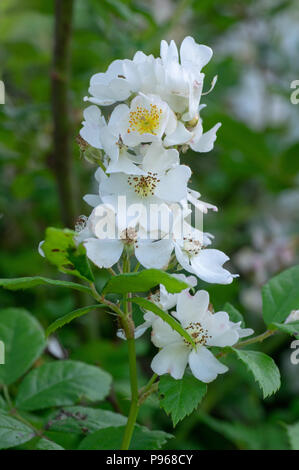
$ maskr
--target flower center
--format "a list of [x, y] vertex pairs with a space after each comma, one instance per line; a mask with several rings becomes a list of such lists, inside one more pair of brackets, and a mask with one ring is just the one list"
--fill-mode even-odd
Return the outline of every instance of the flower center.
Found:
[[128, 179], [128, 184], [134, 188], [134, 192], [140, 196], [141, 197], [147, 197], [154, 194], [157, 185], [160, 181], [157, 177], [157, 173], [153, 173], [149, 172], [148, 173], [147, 175], [135, 176], [129, 176]]
[[187, 256], [196, 256], [200, 251], [202, 247], [202, 246], [199, 240], [197, 240], [190, 238], [185, 238], [184, 236], [184, 242], [183, 247], [184, 251], [189, 255]]
[[[191, 322], [185, 329], [187, 332], [192, 338], [197, 347], [198, 345], [202, 346], [205, 345], [207, 341], [207, 340], [212, 337], [208, 334], [208, 330], [203, 328], [200, 322]], [[191, 344], [186, 341], [187, 345]]]
[[137, 241], [137, 233], [135, 229], [129, 227], [121, 232], [120, 237], [120, 238], [124, 243], [128, 245], [132, 245], [136, 243]]
[[131, 111], [129, 117], [129, 129], [126, 131], [129, 133], [132, 131], [136, 131], [141, 135], [147, 133], [154, 135], [156, 135], [160, 124], [160, 120], [162, 112], [162, 109], [160, 109], [155, 105], [150, 104], [150, 109], [144, 107], [138, 106], [135, 111]]
[[86, 227], [88, 219], [85, 215], [80, 215], [77, 219], [75, 223], [75, 230], [78, 234], [80, 232]]
[[149, 300], [154, 303], [157, 304], [161, 303], [160, 302], [160, 292], [158, 289], [158, 291], [154, 293], [149, 295], [148, 297], [148, 301]]

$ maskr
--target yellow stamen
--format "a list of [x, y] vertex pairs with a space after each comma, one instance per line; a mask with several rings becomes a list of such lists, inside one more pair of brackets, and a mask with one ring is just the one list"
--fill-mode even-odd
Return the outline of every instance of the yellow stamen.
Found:
[[161, 113], [162, 115], [162, 109], [160, 109], [155, 105], [150, 104], [150, 109], [139, 106], [137, 106], [136, 110], [130, 112], [129, 121], [129, 128], [127, 132], [135, 131], [142, 135], [143, 134], [148, 133], [153, 135], [157, 135], [157, 131], [159, 127], [160, 123]]

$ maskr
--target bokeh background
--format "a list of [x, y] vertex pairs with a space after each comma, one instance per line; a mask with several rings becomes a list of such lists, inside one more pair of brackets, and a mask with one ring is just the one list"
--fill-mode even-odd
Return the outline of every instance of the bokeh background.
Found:
[[[70, 124], [66, 132], [71, 149], [60, 150], [53, 138], [54, 123], [52, 83], [55, 76], [53, 53], [55, 14], [53, 0], [0, 0], [0, 78], [6, 85], [6, 104], [0, 106], [0, 278], [38, 275], [57, 277], [57, 273], [36, 251], [47, 226], [74, 228], [75, 218], [82, 214], [88, 215], [89, 207], [81, 200], [84, 194], [92, 192], [94, 167], [83, 158], [76, 140], [82, 119], [83, 101], [92, 74], [105, 70], [111, 61], [118, 58], [132, 58], [136, 50], [158, 55], [160, 39], [175, 39], [179, 44], [186, 35], [192, 35], [196, 41], [211, 46], [214, 51], [213, 61], [205, 68], [207, 90], [214, 75], [218, 74], [218, 82], [213, 92], [201, 100], [208, 105], [202, 113], [206, 130], [218, 121], [222, 122], [214, 150], [208, 154], [184, 154], [184, 161], [193, 166], [192, 186], [202, 194], [203, 199], [219, 206], [219, 213], [205, 217], [205, 230], [215, 234], [215, 246], [231, 255], [231, 270], [241, 275], [231, 286], [203, 286], [210, 291], [215, 308], [220, 309], [227, 300], [240, 309], [250, 326], [258, 332], [263, 331], [260, 288], [267, 279], [298, 261], [299, 191], [299, 106], [291, 103], [291, 82], [299, 78], [299, 7], [297, 2], [285, 0], [192, 0], [135, 0], [74, 0], [74, 10], [65, 27], [72, 26], [69, 80], [66, 78]], [[263, 402], [257, 387], [245, 372], [234, 374], [239, 364], [231, 363], [232, 371], [212, 384], [200, 410], [176, 427], [176, 440], [169, 441], [168, 448], [185, 449], [282, 449], [287, 446], [285, 432], [280, 422], [291, 423], [299, 419], [299, 367], [290, 364], [290, 337], [280, 335], [267, 341], [261, 348], [276, 360], [282, 372], [283, 384], [278, 394]], [[59, 332], [50, 347], [52, 355], [77, 359], [100, 365], [115, 377], [114, 389], [108, 406], [124, 413], [128, 410], [128, 370], [125, 344], [115, 338], [116, 324], [103, 315], [96, 313], [75, 322]], [[46, 327], [58, 317], [87, 302], [72, 292], [42, 287], [15, 293], [0, 290], [0, 307], [15, 306], [25, 307]], [[158, 399], [152, 397], [143, 408], [139, 421], [152, 428], [172, 432], [171, 420], [159, 409]], [[154, 351], [147, 337], [138, 340], [140, 383], [150, 376], [149, 364]], [[51, 360], [48, 351], [44, 360]], [[105, 280], [100, 273], [98, 282]]]

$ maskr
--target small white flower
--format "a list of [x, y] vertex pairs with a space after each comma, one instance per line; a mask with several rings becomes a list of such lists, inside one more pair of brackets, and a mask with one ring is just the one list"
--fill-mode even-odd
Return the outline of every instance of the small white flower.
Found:
[[180, 59], [181, 63], [179, 63], [179, 54], [175, 43], [172, 40], [169, 45], [163, 39], [161, 42], [161, 57], [164, 68], [164, 90], [161, 86], [161, 96], [168, 101], [176, 112], [185, 112], [183, 119], [187, 121], [193, 119], [197, 113], [202, 92], [204, 76], [201, 70], [209, 61], [212, 56], [212, 51], [209, 47], [195, 43], [194, 39], [190, 37], [186, 37], [183, 41], [180, 48]]
[[93, 96], [89, 97], [85, 97], [84, 100], [92, 102], [92, 103], [104, 106], [110, 105], [118, 101], [126, 100], [131, 95], [131, 88], [130, 84], [126, 79], [124, 75], [124, 61], [120, 60], [115, 60], [110, 65], [105, 73], [98, 73], [92, 76], [90, 83], [89, 93]]
[[195, 348], [165, 322], [159, 318], [152, 323], [152, 340], [155, 346], [161, 349], [153, 359], [151, 365], [153, 371], [159, 375], [169, 373], [174, 379], [181, 379], [188, 363], [194, 376], [202, 382], [208, 383], [216, 379], [217, 375], [227, 372], [228, 368], [215, 358], [215, 357], [209, 349], [212, 346], [222, 347], [234, 345], [239, 339], [242, 332], [238, 326], [230, 321], [227, 312], [219, 312], [212, 314], [209, 310], [209, 296], [208, 292], [201, 290], [196, 293], [193, 297], [187, 292], [182, 292], [178, 297], [177, 307], [176, 312], [172, 313], [186, 331], [192, 338], [196, 346]]
[[93, 147], [99, 149], [103, 149], [107, 157], [109, 157], [109, 164], [106, 171], [109, 173], [120, 171], [133, 174], [140, 174], [141, 172], [135, 164], [134, 160], [127, 150], [128, 150], [120, 138], [120, 136], [116, 129], [119, 122], [118, 117], [117, 108], [113, 111], [107, 126], [105, 118], [102, 115], [100, 110], [97, 106], [93, 105], [85, 109], [84, 116], [83, 126], [80, 132], [82, 138]]
[[[170, 232], [172, 215], [171, 203], [178, 203], [187, 197], [187, 184], [191, 174], [190, 168], [184, 165], [178, 165], [179, 158], [178, 153], [175, 149], [165, 150], [161, 144], [153, 143], [148, 147], [141, 166], [139, 167], [143, 174], [135, 175], [129, 175], [122, 173], [111, 174], [109, 178], [103, 178], [99, 186], [99, 190], [102, 201], [113, 206], [117, 213], [119, 210], [120, 197], [124, 197], [126, 202], [126, 207], [128, 212], [139, 212], [138, 221], [143, 229], [153, 231], [158, 230], [158, 227], [153, 224], [158, 223], [158, 219], [155, 221], [151, 216], [154, 209], [161, 209], [161, 228], [163, 232]], [[126, 218], [122, 212], [122, 218]]]
[[114, 116], [113, 122], [110, 126], [114, 135], [120, 136], [125, 145], [134, 147], [142, 143], [147, 143], [161, 140], [164, 135], [172, 134], [176, 128], [177, 122], [175, 115], [166, 102], [162, 101], [160, 97], [155, 95], [148, 95], [140, 94], [132, 100], [130, 107], [124, 104], [120, 104], [113, 111], [110, 122]]
[[[111, 267], [119, 261], [125, 247], [131, 247], [134, 251], [135, 255], [137, 259], [143, 267], [161, 269], [165, 268], [168, 264], [172, 249], [167, 240], [152, 240], [149, 238], [141, 238], [137, 229], [133, 226], [123, 229], [117, 226], [117, 219], [115, 211], [109, 205], [101, 204], [95, 208], [88, 219], [87, 223], [83, 230], [76, 235], [76, 242], [85, 245], [87, 257], [99, 268], [107, 268]], [[104, 227], [97, 223], [102, 221], [105, 213], [105, 222]], [[106, 227], [106, 222], [109, 226], [106, 233], [102, 230]]]
[[209, 283], [226, 284], [230, 284], [237, 275], [231, 273], [227, 270], [223, 268], [223, 264], [229, 260], [229, 257], [221, 251], [214, 249], [206, 248], [206, 246], [212, 244], [210, 239], [214, 237], [208, 233], [204, 233], [186, 224], [186, 226], [183, 231], [184, 237], [176, 240], [174, 240], [175, 252], [177, 260], [184, 269], [192, 274], [194, 274], [204, 281]]

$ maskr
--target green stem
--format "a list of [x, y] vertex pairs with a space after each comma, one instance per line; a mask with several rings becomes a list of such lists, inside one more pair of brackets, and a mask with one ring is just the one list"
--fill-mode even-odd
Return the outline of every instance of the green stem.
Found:
[[12, 400], [11, 400], [8, 388], [6, 385], [3, 385], [3, 393], [6, 401], [9, 407], [10, 413], [13, 416], [24, 424], [31, 428], [35, 435], [40, 437], [44, 437], [43, 434], [42, 430], [40, 430], [34, 427], [31, 423], [21, 416], [17, 410], [14, 406]]
[[124, 434], [122, 443], [121, 450], [128, 450], [130, 445], [139, 409], [138, 399], [139, 399], [137, 376], [136, 352], [135, 347], [135, 338], [128, 338], [127, 341], [128, 346], [129, 362], [130, 377], [131, 393], [131, 403], [129, 415]]
[[96, 301], [97, 300], [100, 303], [105, 305], [121, 317], [125, 316], [124, 315], [124, 313], [118, 306], [118, 305], [104, 298], [104, 296], [101, 296], [98, 292], [93, 282], [92, 284], [91, 282], [90, 286], [92, 293], [92, 295]]
[[276, 331], [272, 330], [266, 330], [265, 332], [255, 337], [240, 342], [233, 347], [238, 348], [259, 342], [262, 342], [269, 337], [273, 335]]
[[[128, 294], [123, 297], [124, 309], [124, 315], [122, 318], [123, 327], [126, 335], [128, 348], [129, 368], [130, 376], [131, 398], [131, 404], [128, 418], [125, 430], [121, 447], [121, 450], [128, 450], [130, 445], [136, 421], [139, 409], [139, 396], [137, 374], [136, 347], [135, 349], [135, 326], [131, 314], [131, 302], [126, 298], [131, 296]], [[130, 269], [128, 256], [126, 258], [126, 270]], [[124, 273], [125, 269], [123, 265]]]
[[8, 389], [6, 385], [3, 385], [3, 391], [4, 397], [10, 409], [14, 409], [13, 404], [10, 397]]

